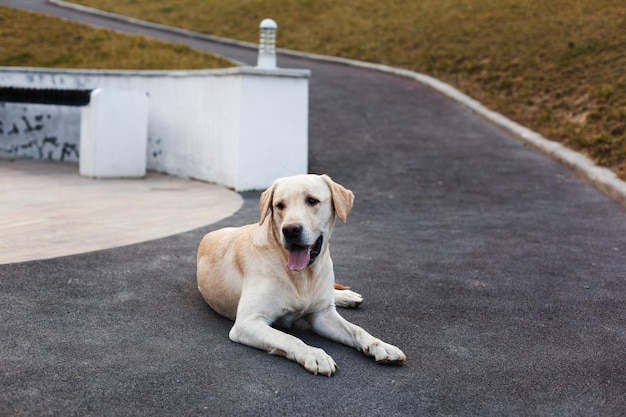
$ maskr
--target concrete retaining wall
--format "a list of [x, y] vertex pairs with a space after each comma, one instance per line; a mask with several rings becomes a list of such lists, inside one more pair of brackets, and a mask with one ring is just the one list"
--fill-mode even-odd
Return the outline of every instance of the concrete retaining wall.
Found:
[[[261, 69], [254, 67], [238, 67], [216, 70], [184, 71], [110, 71], [41, 69], [0, 67], [0, 85], [38, 88], [56, 88], [136, 90], [146, 92], [149, 98], [147, 169], [185, 178], [194, 178], [224, 185], [237, 190], [264, 189], [277, 177], [308, 172], [308, 86], [309, 70]], [[80, 109], [60, 106], [0, 103], [0, 157], [46, 159], [77, 162], [80, 154]]]

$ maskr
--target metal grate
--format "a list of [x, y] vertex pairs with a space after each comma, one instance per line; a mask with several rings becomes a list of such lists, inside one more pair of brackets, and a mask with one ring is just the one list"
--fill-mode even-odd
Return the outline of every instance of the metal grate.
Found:
[[0, 102], [13, 102], [24, 103], [47, 104], [65, 105], [70, 106], [84, 106], [89, 104], [91, 90], [50, 89], [30, 88], [12, 87], [0, 86]]

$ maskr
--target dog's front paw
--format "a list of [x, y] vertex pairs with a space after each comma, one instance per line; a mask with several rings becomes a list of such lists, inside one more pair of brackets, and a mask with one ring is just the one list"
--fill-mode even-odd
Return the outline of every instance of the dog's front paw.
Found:
[[353, 291], [345, 289], [346, 290], [341, 290], [335, 289], [335, 305], [339, 307], [348, 308], [356, 308], [361, 305], [363, 301], [363, 297], [359, 294]]
[[373, 357], [378, 363], [387, 364], [401, 364], [406, 361], [406, 357], [404, 353], [397, 347], [386, 343], [379, 340], [377, 340], [365, 347], [363, 351], [368, 355]]
[[301, 364], [306, 370], [315, 375], [324, 375], [330, 377], [335, 373], [337, 366], [332, 357], [327, 354], [324, 350], [312, 347], [301, 354], [298, 358], [297, 362]]

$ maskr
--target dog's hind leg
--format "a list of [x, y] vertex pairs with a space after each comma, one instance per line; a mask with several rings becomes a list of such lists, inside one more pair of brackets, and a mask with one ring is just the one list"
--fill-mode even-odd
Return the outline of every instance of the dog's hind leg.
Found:
[[348, 308], [356, 308], [360, 306], [363, 301], [363, 297], [359, 294], [353, 291], [349, 290], [349, 287], [343, 285], [338, 283], [334, 284], [335, 301], [335, 305], [339, 307]]

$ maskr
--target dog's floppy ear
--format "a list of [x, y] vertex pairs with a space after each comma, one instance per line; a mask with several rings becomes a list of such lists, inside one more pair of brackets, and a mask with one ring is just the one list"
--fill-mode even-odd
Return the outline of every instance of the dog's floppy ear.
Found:
[[349, 190], [334, 181], [327, 175], [322, 175], [322, 178], [326, 183], [331, 191], [331, 194], [335, 211], [340, 220], [345, 223], [348, 215], [353, 205], [354, 198], [354, 194]]
[[262, 225], [267, 215], [271, 212], [271, 208], [273, 204], [273, 197], [275, 185], [275, 181], [271, 186], [262, 193], [260, 199], [260, 218], [259, 225]]

